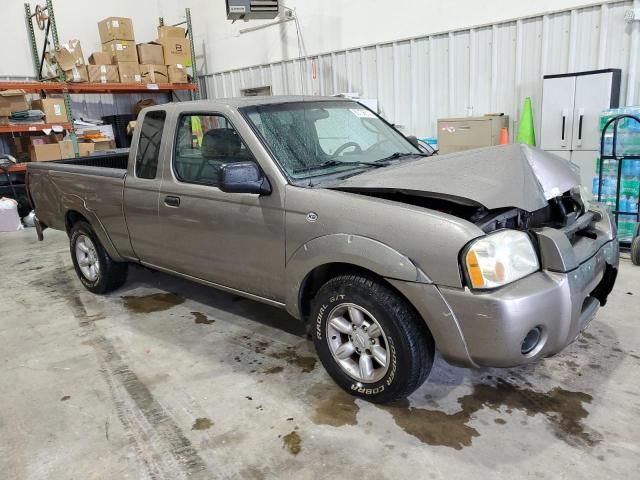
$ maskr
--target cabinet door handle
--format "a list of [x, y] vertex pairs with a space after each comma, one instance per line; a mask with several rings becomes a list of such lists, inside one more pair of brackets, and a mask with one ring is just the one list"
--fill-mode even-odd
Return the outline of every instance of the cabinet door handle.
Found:
[[582, 131], [584, 114], [580, 114], [579, 118], [578, 135], [578, 140], [581, 140], [582, 138]]
[[169, 207], [173, 207], [175, 208], [180, 206], [180, 197], [174, 196], [166, 196], [164, 200], [164, 204]]
[[561, 138], [564, 142], [565, 138], [566, 120], [566, 115], [563, 114], [562, 119], [562, 125]]

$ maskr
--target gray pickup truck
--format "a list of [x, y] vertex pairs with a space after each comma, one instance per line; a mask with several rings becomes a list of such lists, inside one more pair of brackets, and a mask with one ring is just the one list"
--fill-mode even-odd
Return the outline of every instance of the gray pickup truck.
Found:
[[29, 164], [28, 191], [37, 215], [38, 236], [47, 227], [67, 231], [76, 273], [87, 290], [100, 294], [116, 289], [126, 281], [128, 263], [137, 263], [286, 309], [294, 317], [307, 323], [319, 356], [328, 373], [346, 391], [374, 402], [389, 402], [407, 396], [425, 381], [432, 366], [436, 347], [446, 360], [457, 365], [507, 367], [531, 362], [560, 352], [587, 326], [614, 286], [619, 255], [613, 218], [603, 206], [581, 200], [578, 174], [568, 161], [525, 145], [509, 145], [440, 156], [428, 156], [413, 137], [406, 137], [368, 108], [350, 100], [318, 97], [257, 97], [185, 103], [148, 108], [140, 114], [128, 159], [121, 156]]

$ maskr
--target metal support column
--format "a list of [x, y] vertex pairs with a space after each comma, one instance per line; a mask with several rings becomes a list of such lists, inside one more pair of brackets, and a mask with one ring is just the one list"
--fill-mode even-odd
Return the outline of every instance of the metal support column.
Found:
[[188, 35], [190, 43], [191, 54], [192, 68], [192, 81], [196, 86], [196, 90], [193, 91], [191, 95], [193, 100], [200, 100], [200, 87], [198, 79], [198, 75], [196, 63], [196, 57], [194, 45], [192, 25], [191, 17], [190, 8], [186, 8], [186, 18]]
[[32, 60], [34, 64], [34, 69], [36, 73], [36, 79], [41, 81], [40, 61], [38, 51], [33, 23], [33, 19], [30, 6], [27, 2], [24, 5], [25, 11], [25, 15], [26, 23], [29, 35], [32, 56]]
[[[196, 61], [196, 57], [193, 38], [193, 32], [192, 25], [190, 8], [186, 8], [185, 11], [186, 17], [185, 21], [172, 25], [178, 27], [176, 26], [186, 25], [186, 32], [189, 39], [191, 53], [192, 83], [196, 86], [195, 90], [191, 92], [191, 100], [199, 100], [201, 97], [197, 68]], [[165, 26], [164, 17], [159, 17], [159, 26]]]

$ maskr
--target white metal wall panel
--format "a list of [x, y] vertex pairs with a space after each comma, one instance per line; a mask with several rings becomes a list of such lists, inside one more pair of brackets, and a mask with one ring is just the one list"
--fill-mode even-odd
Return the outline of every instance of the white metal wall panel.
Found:
[[359, 93], [362, 97], [378, 99], [382, 114], [390, 121], [403, 126], [405, 132], [422, 137], [435, 135], [437, 118], [467, 115], [471, 110], [475, 116], [493, 112], [504, 112], [510, 116], [513, 136], [524, 98], [531, 95], [536, 117], [540, 111], [543, 75], [604, 68], [619, 68], [623, 69], [622, 104], [638, 104], [640, 92], [638, 58], [640, 54], [640, 24], [625, 24], [624, 13], [632, 7], [640, 8], [640, 0], [601, 3], [592, 6], [428, 36], [340, 51], [324, 53], [313, 58], [315, 69], [310, 68], [311, 58], [218, 73], [207, 78], [207, 91], [215, 98], [240, 94], [241, 88], [271, 85], [274, 94], [310, 94], [314, 89], [325, 95], [346, 92]]

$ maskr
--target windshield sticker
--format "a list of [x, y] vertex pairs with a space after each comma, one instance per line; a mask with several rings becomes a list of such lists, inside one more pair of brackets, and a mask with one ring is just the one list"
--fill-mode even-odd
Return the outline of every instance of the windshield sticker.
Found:
[[370, 111], [366, 109], [350, 109], [350, 111], [358, 117], [361, 118], [376, 118], [375, 114]]

